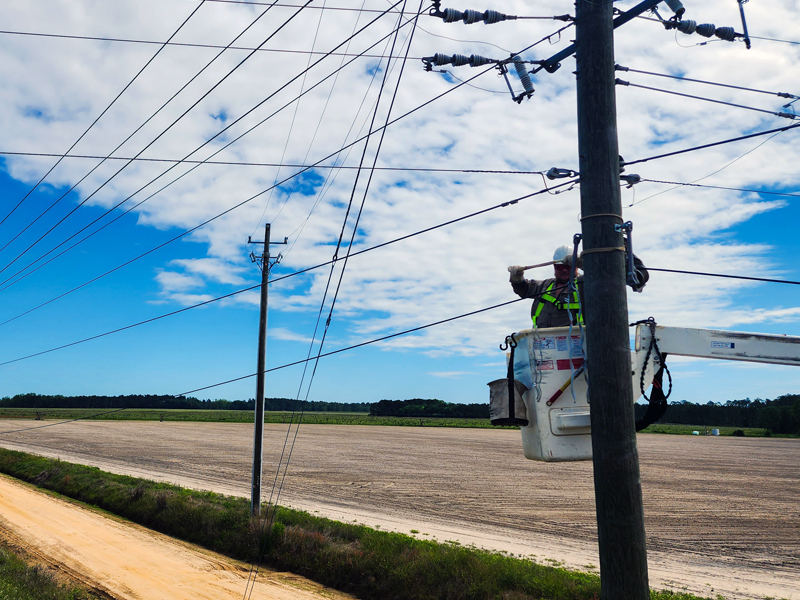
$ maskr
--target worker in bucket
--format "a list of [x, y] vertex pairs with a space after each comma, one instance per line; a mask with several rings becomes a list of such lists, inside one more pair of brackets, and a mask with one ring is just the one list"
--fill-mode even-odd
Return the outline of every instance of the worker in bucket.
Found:
[[[583, 318], [581, 309], [583, 280], [582, 275], [577, 275], [577, 271], [582, 265], [580, 257], [577, 258], [575, 284], [570, 286], [570, 276], [572, 272], [572, 249], [565, 245], [556, 249], [553, 257], [554, 277], [543, 280], [529, 280], [524, 278], [525, 267], [516, 265], [508, 267], [513, 291], [522, 298], [534, 298], [531, 310], [533, 328], [546, 328], [561, 327], [583, 323]], [[636, 291], [641, 291], [650, 276], [641, 260], [634, 256], [633, 260], [636, 273], [636, 283], [631, 286]]]

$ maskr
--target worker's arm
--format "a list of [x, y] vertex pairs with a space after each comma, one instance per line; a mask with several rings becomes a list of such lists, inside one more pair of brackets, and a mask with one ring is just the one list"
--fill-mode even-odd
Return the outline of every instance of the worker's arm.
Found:
[[539, 295], [542, 282], [534, 280], [528, 280], [524, 278], [524, 268], [520, 266], [512, 266], [508, 268], [510, 276], [509, 280], [515, 293], [522, 298], [532, 298]]

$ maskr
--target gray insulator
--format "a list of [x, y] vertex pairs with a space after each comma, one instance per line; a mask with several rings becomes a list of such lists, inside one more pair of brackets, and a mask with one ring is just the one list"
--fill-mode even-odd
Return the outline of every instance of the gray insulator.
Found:
[[470, 57], [463, 55], [457, 54], [453, 54], [450, 60], [453, 66], [462, 66], [470, 64]]
[[485, 24], [492, 24], [507, 20], [507, 15], [498, 12], [493, 10], [486, 10], [483, 15], [483, 20]]
[[705, 24], [700, 24], [696, 26], [696, 33], [704, 37], [713, 37], [716, 27], [712, 24], [707, 23]]
[[461, 20], [465, 16], [460, 11], [450, 8], [446, 8], [443, 12], [443, 21], [447, 23], [455, 22]]
[[491, 59], [478, 55], [473, 55], [469, 56], [471, 57], [469, 63], [471, 67], [477, 67], [496, 62], [495, 60]]
[[684, 20], [677, 24], [677, 30], [685, 34], [690, 34], [694, 33], [697, 27], [696, 21], [692, 20]]
[[519, 56], [512, 57], [516, 71], [524, 88], [527, 93], [532, 94], [534, 91], [533, 85], [526, 67]]
[[679, 19], [683, 14], [685, 12], [685, 8], [680, 0], [665, 0], [666, 3], [673, 12], [677, 15]]
[[432, 61], [434, 65], [439, 66], [450, 64], [452, 58], [448, 55], [445, 55], [441, 53], [437, 53], [432, 57]]
[[736, 36], [736, 33], [732, 27], [718, 27], [714, 32], [717, 37], [723, 40], [731, 42], [735, 40]]
[[464, 11], [463, 16], [463, 22], [466, 24], [473, 24], [479, 21], [483, 21], [483, 14], [475, 10], [468, 9]]

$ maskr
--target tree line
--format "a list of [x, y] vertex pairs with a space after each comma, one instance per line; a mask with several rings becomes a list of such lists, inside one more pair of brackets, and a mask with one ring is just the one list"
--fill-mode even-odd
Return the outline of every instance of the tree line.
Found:
[[[0, 399], [0, 408], [30, 408], [39, 409], [56, 408], [129, 409], [172, 409], [195, 410], [254, 410], [254, 399], [244, 400], [202, 400], [192, 397], [156, 395], [84, 396], [41, 395], [32, 393], [26, 393]], [[371, 403], [344, 403], [313, 401], [301, 401], [285, 398], [265, 398], [265, 411], [283, 411], [302, 410], [314, 412], [369, 412]]]
[[[662, 422], [667, 423], [703, 426], [725, 426], [747, 428], [763, 428], [775, 433], [800, 434], [800, 395], [788, 394], [772, 400], [734, 400], [723, 403], [694, 403], [683, 401], [670, 404]], [[51, 408], [138, 409], [229, 410], [254, 410], [254, 400], [202, 400], [192, 397], [162, 395], [78, 396], [46, 395], [28, 393], [0, 399], [0, 408], [22, 408], [45, 409]], [[382, 400], [375, 403], [344, 403], [317, 401], [301, 401], [284, 398], [265, 398], [265, 411], [354, 412], [382, 416], [431, 417], [489, 419], [489, 404], [457, 404], [434, 399]], [[635, 404], [636, 418], [641, 418], [646, 410], [646, 404]]]
[[[660, 421], [664, 423], [706, 426], [726, 426], [746, 428], [764, 428], [776, 433], [800, 434], [800, 395], [788, 394], [772, 400], [757, 399], [752, 401], [748, 398], [741, 400], [734, 400], [723, 403], [708, 402], [704, 404], [683, 401], [670, 404], [665, 415]], [[646, 404], [636, 404], [636, 419], [641, 418], [646, 410]]]

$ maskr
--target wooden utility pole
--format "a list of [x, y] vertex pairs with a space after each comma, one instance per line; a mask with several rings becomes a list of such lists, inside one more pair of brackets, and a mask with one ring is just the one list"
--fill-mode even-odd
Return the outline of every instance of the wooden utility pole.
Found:
[[257, 376], [255, 402], [254, 445], [251, 498], [251, 515], [256, 517], [260, 515], [263, 439], [264, 409], [264, 383], [266, 359], [267, 326], [268, 306], [268, 283], [270, 267], [270, 256], [269, 252], [270, 236], [270, 225], [268, 222], [265, 227], [265, 237], [262, 256], [262, 271], [257, 367]]
[[626, 288], [625, 256], [622, 233], [614, 228], [622, 224], [616, 115], [612, 1], [576, 0], [576, 39], [578, 123], [582, 217], [584, 286], [589, 393], [602, 600], [648, 600], [649, 592], [643, 508], [634, 418]]

